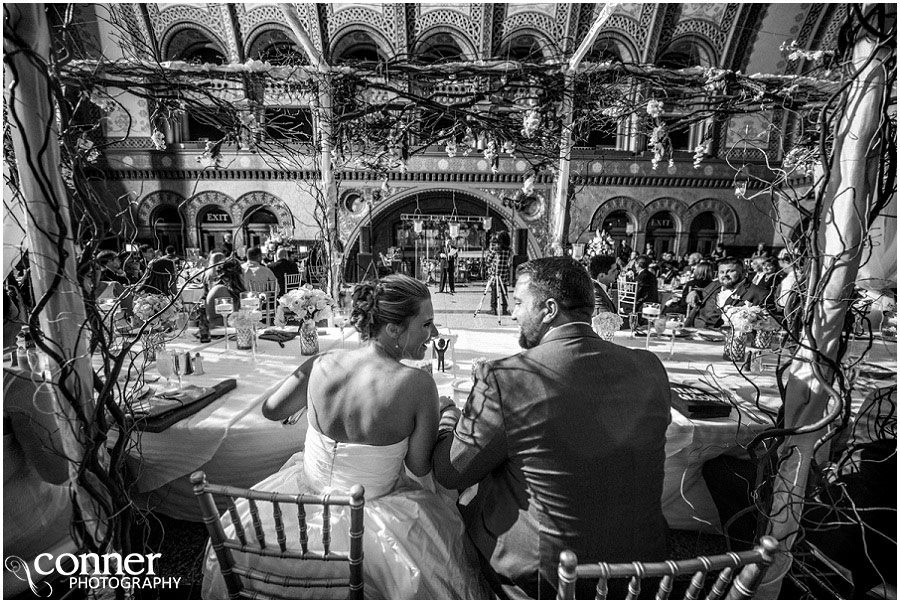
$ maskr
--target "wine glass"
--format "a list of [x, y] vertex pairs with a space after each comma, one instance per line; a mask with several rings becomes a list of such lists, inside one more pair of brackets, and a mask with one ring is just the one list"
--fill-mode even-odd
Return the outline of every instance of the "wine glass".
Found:
[[167, 385], [171, 383], [171, 378], [174, 373], [174, 364], [172, 354], [172, 352], [165, 350], [160, 350], [157, 355], [157, 370], [161, 376], [166, 378]]
[[234, 312], [234, 304], [232, 298], [228, 297], [221, 297], [215, 299], [214, 307], [217, 314], [223, 316], [223, 325], [225, 329], [225, 346], [227, 351], [229, 349], [228, 338], [228, 328], [227, 326], [228, 316]]
[[178, 379], [179, 389], [182, 389], [182, 377], [185, 373], [186, 368], [186, 364], [178, 352], [173, 352], [172, 357], [172, 366], [174, 374], [176, 375]]
[[646, 347], [649, 351], [650, 343], [651, 328], [653, 325], [652, 321], [655, 321], [661, 314], [660, 304], [656, 303], [644, 303], [641, 312], [647, 321]]
[[333, 314], [333, 320], [335, 325], [340, 329], [341, 337], [341, 348], [344, 348], [344, 328], [350, 324], [350, 315], [351, 313], [349, 308], [335, 308]]
[[685, 324], [685, 315], [678, 313], [672, 313], [667, 315], [666, 329], [671, 330], [671, 342], [669, 356], [670, 360], [673, 357], [674, 353], [675, 338], [676, 334], [684, 328]]

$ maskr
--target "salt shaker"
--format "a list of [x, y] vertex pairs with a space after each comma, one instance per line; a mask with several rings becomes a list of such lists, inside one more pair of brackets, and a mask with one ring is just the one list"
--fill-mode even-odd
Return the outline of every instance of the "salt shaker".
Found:
[[193, 375], [201, 375], [205, 373], [202, 362], [202, 358], [199, 352], [197, 352], [194, 357], [193, 362]]

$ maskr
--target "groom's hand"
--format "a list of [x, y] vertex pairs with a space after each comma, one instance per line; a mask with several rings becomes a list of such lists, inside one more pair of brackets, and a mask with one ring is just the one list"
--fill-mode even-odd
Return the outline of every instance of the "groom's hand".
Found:
[[439, 431], [450, 431], [454, 430], [461, 415], [461, 411], [456, 406], [453, 400], [447, 397], [441, 397], [440, 400], [441, 407], [440, 412]]

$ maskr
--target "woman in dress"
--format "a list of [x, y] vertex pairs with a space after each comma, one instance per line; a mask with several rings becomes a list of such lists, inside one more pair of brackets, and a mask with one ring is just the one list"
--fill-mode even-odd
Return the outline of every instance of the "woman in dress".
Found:
[[223, 317], [215, 312], [215, 299], [223, 297], [229, 297], [233, 300], [234, 310], [240, 309], [240, 293], [246, 291], [243, 280], [243, 273], [240, 263], [234, 259], [228, 259], [216, 266], [216, 278], [206, 297], [206, 309], [209, 326], [214, 327], [224, 326]]
[[[375, 283], [358, 284], [353, 293], [351, 321], [366, 346], [352, 350], [341, 350], [317, 355], [300, 366], [264, 404], [262, 413], [271, 420], [283, 420], [306, 409], [308, 422], [304, 451], [293, 456], [280, 471], [257, 485], [253, 489], [289, 493], [347, 492], [355, 483], [365, 487], [364, 578], [367, 599], [479, 599], [490, 597], [466, 538], [464, 525], [452, 497], [446, 498], [421, 484], [430, 483], [431, 455], [437, 433], [440, 406], [454, 403], [447, 398], [440, 398], [430, 373], [401, 364], [401, 359], [423, 360], [431, 340], [437, 336], [429, 290], [419, 281], [403, 275], [389, 275]], [[204, 598], [226, 596], [213, 551], [208, 552], [203, 591]], [[335, 551], [348, 548], [349, 511], [332, 509], [332, 544]], [[347, 592], [337, 589], [314, 591], [282, 588], [256, 583], [253, 587], [284, 597], [345, 597]], [[255, 570], [288, 572], [297, 562], [255, 557]], [[308, 515], [310, 543], [321, 541], [321, 512]], [[275, 539], [271, 509], [260, 505], [267, 539]], [[254, 534], [247, 505], [238, 507], [247, 534]], [[297, 538], [297, 519], [284, 514], [286, 533]], [[427, 477], [420, 483], [410, 476]], [[346, 566], [331, 570], [346, 573]]]
[[686, 302], [689, 293], [696, 290], [701, 290], [711, 283], [716, 278], [716, 268], [710, 261], [701, 261], [693, 266], [690, 280], [684, 284], [680, 297], [671, 299], [667, 302], [665, 311], [671, 313], [679, 313], [686, 314], [689, 309]]

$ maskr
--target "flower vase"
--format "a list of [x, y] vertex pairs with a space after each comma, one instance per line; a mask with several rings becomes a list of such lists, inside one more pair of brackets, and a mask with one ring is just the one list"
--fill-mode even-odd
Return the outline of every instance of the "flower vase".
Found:
[[236, 328], [236, 347], [240, 350], [248, 350], [253, 348], [254, 329], [253, 326], [240, 326]]
[[757, 330], [753, 331], [753, 347], [766, 350], [771, 347], [774, 331], [766, 329], [767, 330]]
[[725, 338], [723, 354], [723, 359], [742, 364], [745, 359], [748, 333], [741, 331], [732, 330], [725, 331]]
[[319, 351], [319, 342], [317, 329], [314, 321], [310, 320], [304, 320], [299, 330], [299, 336], [301, 348], [301, 354], [305, 356], [316, 355]]

